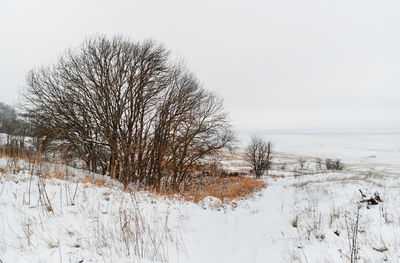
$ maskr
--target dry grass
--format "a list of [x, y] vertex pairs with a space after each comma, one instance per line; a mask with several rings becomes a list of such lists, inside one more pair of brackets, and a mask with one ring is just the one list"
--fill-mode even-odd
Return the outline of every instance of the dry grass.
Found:
[[292, 221], [292, 227], [297, 228], [298, 226], [298, 217], [296, 214], [296, 216]]
[[365, 177], [361, 177], [354, 175], [353, 176], [347, 177], [333, 177], [315, 180], [309, 180], [297, 183], [292, 184], [292, 186], [300, 188], [302, 188], [310, 184], [317, 184], [329, 182], [339, 182], [343, 184], [352, 182], [357, 181], [365, 181]]
[[86, 175], [81, 181], [82, 183], [87, 184], [89, 183], [97, 187], [103, 187], [111, 188], [115, 186], [110, 182], [107, 182], [106, 179], [97, 178], [89, 175]]
[[65, 172], [60, 171], [59, 169], [55, 169], [54, 171], [46, 170], [43, 175], [42, 175], [44, 179], [50, 179], [50, 178], [62, 180], [66, 180], [68, 179]]
[[[186, 201], [193, 201], [197, 203], [209, 195], [220, 199], [223, 203], [227, 203], [233, 200], [248, 198], [252, 196], [267, 186], [265, 182], [261, 180], [247, 177], [237, 176], [232, 176], [220, 177], [214, 176], [216, 177], [209, 177], [201, 182], [198, 180], [192, 180], [191, 183], [186, 185], [179, 193]], [[123, 191], [133, 191], [130, 188], [126, 189], [115, 185], [111, 182], [105, 179], [97, 178], [93, 176], [87, 175], [78, 181], [84, 184], [86, 189], [91, 184], [92, 186], [106, 188], [117, 188]], [[164, 196], [173, 200], [176, 196], [176, 193], [168, 191], [156, 192], [155, 190], [145, 189], [136, 189], [147, 191], [157, 196]], [[57, 171], [52, 175], [58, 179], [67, 180], [67, 178], [61, 174], [62, 172]]]
[[[212, 196], [220, 199], [224, 203], [228, 203], [235, 199], [242, 199], [250, 197], [268, 185], [262, 180], [241, 176], [224, 176], [224, 177], [212, 175], [210, 176], [205, 176], [188, 181], [185, 186], [181, 188], [178, 194], [188, 201], [200, 202], [207, 196]], [[88, 188], [90, 186], [105, 188], [116, 188], [120, 190], [128, 192], [133, 190], [132, 188], [124, 189], [120, 186], [114, 183], [106, 177], [102, 178], [98, 176], [86, 175], [83, 177], [79, 177], [77, 182], [84, 184], [84, 188]], [[57, 168], [45, 170], [42, 176], [45, 179], [55, 179], [69, 181], [72, 179], [63, 168], [57, 167]], [[155, 192], [156, 190], [133, 187], [137, 190], [144, 190], [149, 192], [158, 196], [165, 196], [172, 199], [175, 198], [177, 193], [168, 190]], [[38, 164], [44, 162], [44, 160], [34, 159], [27, 155], [21, 155], [16, 156], [12, 156], [12, 158], [25, 160], [30, 163]], [[5, 152], [0, 152], [0, 157], [11, 157]], [[22, 168], [16, 167], [16, 171], [19, 172]], [[6, 171], [0, 170], [1, 173]]]
[[267, 176], [274, 179], [285, 178], [285, 176], [283, 175], [277, 175], [271, 174], [273, 175], [269, 175]]
[[[224, 204], [236, 199], [242, 199], [250, 197], [267, 186], [265, 182], [261, 180], [253, 178], [238, 176], [225, 176], [227, 177], [209, 176], [211, 177], [206, 177], [201, 180], [193, 180], [184, 187], [179, 193], [185, 200], [190, 201], [199, 202], [209, 195], [220, 199]], [[115, 185], [104, 177], [104, 179], [89, 175], [85, 175], [84, 177], [78, 180], [81, 183], [85, 184], [85, 188], [89, 188], [89, 184], [96, 187], [107, 188], [117, 188], [123, 191], [134, 191], [130, 188], [126, 189]], [[45, 178], [55, 178], [61, 180], [69, 180], [64, 172], [56, 169], [52, 172], [47, 171], [45, 174]], [[156, 192], [155, 190], [139, 188], [135, 190], [142, 190], [147, 191], [157, 196], [164, 196], [173, 200], [176, 196], [176, 192], [164, 191]]]
[[0, 149], [0, 158], [14, 158], [26, 161], [29, 163], [41, 162], [44, 161], [43, 158], [40, 158], [36, 156], [36, 155], [23, 150], [17, 149], [7, 149], [3, 147], [1, 148]]
[[47, 241], [48, 247], [52, 249], [59, 247], [59, 244], [54, 243], [51, 241]]
[[[104, 179], [89, 175], [85, 175], [83, 178], [79, 178], [77, 182], [85, 184], [85, 188], [89, 187], [89, 184], [96, 187], [109, 188], [113, 188], [114, 186], [115, 185], [111, 182], [107, 182], [109, 181], [105, 178]], [[56, 179], [61, 180], [68, 181], [71, 179], [64, 170], [62, 170], [55, 168], [57, 169], [51, 170], [46, 170], [43, 175], [43, 178], [48, 179]]]
[[[259, 191], [267, 186], [267, 185], [264, 181], [252, 178], [239, 176], [227, 176], [225, 177], [208, 177], [204, 181], [196, 180], [192, 181], [192, 182], [184, 187], [180, 194], [185, 200], [191, 201], [198, 202], [204, 199], [205, 197], [210, 196], [216, 197], [222, 201], [222, 203], [228, 203], [233, 200], [238, 199], [242, 199], [247, 198], [252, 196]], [[164, 193], [165, 195], [170, 196], [172, 194]]]

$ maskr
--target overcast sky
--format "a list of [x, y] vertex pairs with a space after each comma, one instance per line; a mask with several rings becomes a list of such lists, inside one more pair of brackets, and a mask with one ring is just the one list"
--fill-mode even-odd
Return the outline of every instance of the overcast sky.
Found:
[[96, 33], [121, 34], [139, 40], [150, 38], [160, 41], [173, 51], [177, 59], [183, 59], [204, 85], [224, 98], [226, 108], [235, 127], [240, 130], [251, 130], [293, 128], [312, 128], [372, 126], [400, 126], [400, 1], [374, 0], [329, 0], [290, 0], [236, 1], [230, 0], [170, 1], [100, 1], [66, 0], [62, 1], [0, 0], [0, 101], [14, 105], [18, 100], [18, 90], [23, 88], [25, 75], [30, 68], [54, 62], [59, 54], [67, 48], [79, 45], [85, 37]]

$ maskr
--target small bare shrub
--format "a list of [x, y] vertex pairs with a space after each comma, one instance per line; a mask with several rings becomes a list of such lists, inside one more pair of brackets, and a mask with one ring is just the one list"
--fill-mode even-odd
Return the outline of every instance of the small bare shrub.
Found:
[[257, 136], [253, 136], [250, 143], [246, 148], [244, 155], [245, 161], [251, 166], [254, 173], [257, 178], [264, 174], [264, 171], [268, 172], [271, 167], [272, 153], [272, 144], [270, 141], [266, 141], [262, 138]]
[[359, 256], [359, 246], [358, 241], [359, 227], [359, 223], [361, 215], [360, 213], [361, 205], [359, 204], [358, 203], [356, 213], [352, 219], [348, 220], [348, 216], [349, 215], [345, 214], [345, 218], [346, 228], [348, 236], [348, 242], [350, 257], [350, 263], [354, 263], [358, 262]]
[[32, 222], [30, 218], [22, 223], [22, 230], [24, 234], [28, 247], [30, 247], [32, 244], [32, 237], [33, 233], [32, 226]]
[[325, 160], [326, 169], [329, 170], [342, 170], [344, 167], [344, 165], [342, 164], [340, 159], [333, 160], [328, 158], [328, 159]]
[[305, 165], [306, 161], [303, 159], [301, 158], [298, 160], [299, 164], [300, 170], [304, 170], [305, 169]]
[[316, 169], [318, 170], [322, 170], [322, 159], [318, 158], [315, 160], [316, 164]]

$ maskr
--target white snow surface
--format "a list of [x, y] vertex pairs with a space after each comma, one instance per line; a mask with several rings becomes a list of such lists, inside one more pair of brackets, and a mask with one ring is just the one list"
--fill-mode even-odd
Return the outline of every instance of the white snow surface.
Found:
[[[69, 180], [45, 179], [45, 188], [52, 207], [51, 212], [39, 201], [38, 178], [25, 171], [15, 174], [10, 172], [0, 174], [0, 262], [202, 262], [350, 262], [349, 238], [352, 234], [351, 228], [356, 221], [357, 207], [361, 206], [358, 232], [359, 262], [400, 262], [400, 185], [399, 136], [392, 135], [377, 137], [352, 138], [320, 137], [311, 136], [299, 141], [299, 135], [276, 135], [270, 138], [280, 152], [280, 158], [291, 161], [292, 165], [283, 170], [277, 167], [272, 173], [284, 178], [263, 178], [269, 186], [249, 200], [236, 200], [234, 204], [223, 204], [214, 197], [207, 197], [199, 204], [183, 201], [178, 198], [172, 200], [153, 196], [145, 192], [128, 193], [121, 191], [117, 182], [110, 188], [74, 182], [82, 173], [72, 170], [77, 175]], [[314, 171], [314, 161], [316, 157], [341, 158], [347, 166], [344, 171]], [[361, 204], [360, 188], [368, 198], [378, 191], [383, 202], [376, 205]], [[308, 170], [300, 174], [295, 167], [297, 158], [307, 156]], [[122, 230], [143, 232], [136, 243], [124, 235]], [[10, 162], [2, 158], [0, 167], [6, 167]], [[76, 187], [77, 194], [71, 202]]]
[[[400, 132], [397, 133], [393, 132], [387, 134], [383, 133], [364, 133], [360, 132], [348, 133], [331, 133], [327, 132], [315, 133], [293, 133], [295, 134], [285, 133], [281, 134], [272, 133], [262, 133], [258, 135], [271, 141], [275, 151], [290, 154], [306, 156], [310, 156], [324, 158], [339, 158], [348, 162], [367, 163], [379, 163], [400, 165]], [[250, 141], [251, 135], [242, 135], [240, 137], [243, 147]]]

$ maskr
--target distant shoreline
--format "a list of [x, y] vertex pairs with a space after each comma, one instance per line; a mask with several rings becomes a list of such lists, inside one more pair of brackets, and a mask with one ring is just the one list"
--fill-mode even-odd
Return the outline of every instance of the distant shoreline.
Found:
[[320, 136], [327, 135], [400, 135], [400, 127], [381, 128], [361, 127], [359, 128], [327, 128], [319, 129], [321, 128], [315, 129], [277, 129], [255, 130], [237, 130], [239, 135], [322, 135]]

